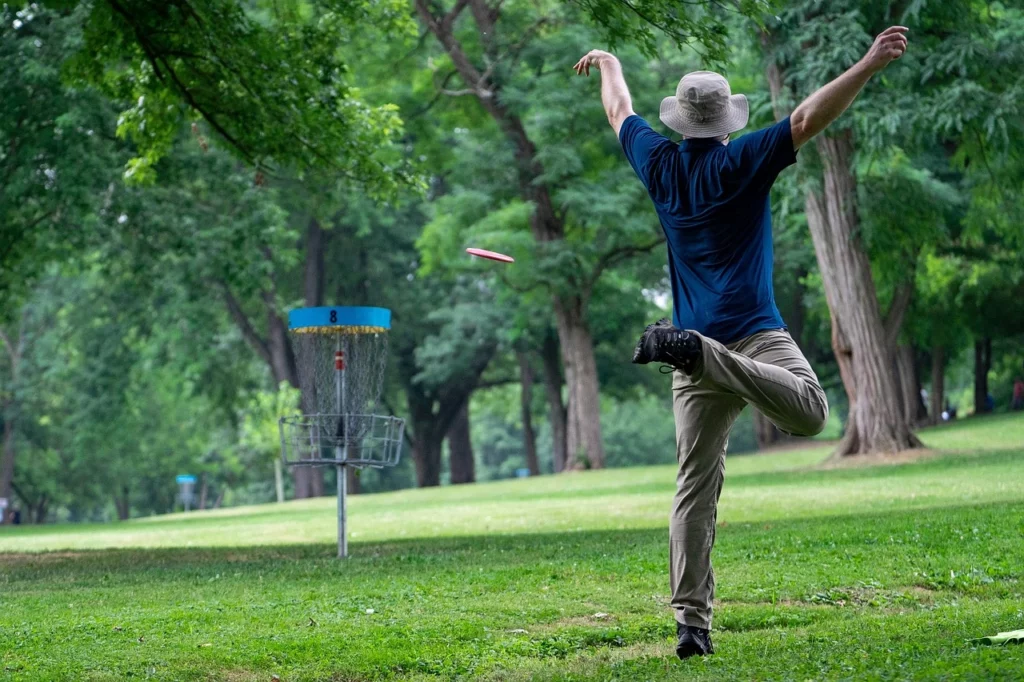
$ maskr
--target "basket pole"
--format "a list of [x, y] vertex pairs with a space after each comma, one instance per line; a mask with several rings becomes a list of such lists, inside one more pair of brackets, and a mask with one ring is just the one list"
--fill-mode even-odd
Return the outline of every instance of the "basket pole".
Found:
[[337, 490], [338, 500], [337, 504], [338, 524], [338, 558], [347, 558], [346, 508], [347, 480], [346, 471], [348, 432], [347, 416], [345, 412], [345, 363], [342, 333], [337, 333], [336, 338], [336, 353], [335, 357], [336, 379], [336, 397], [337, 413], [342, 421], [342, 435], [341, 444], [336, 446], [336, 456], [340, 461], [336, 468], [337, 478]]

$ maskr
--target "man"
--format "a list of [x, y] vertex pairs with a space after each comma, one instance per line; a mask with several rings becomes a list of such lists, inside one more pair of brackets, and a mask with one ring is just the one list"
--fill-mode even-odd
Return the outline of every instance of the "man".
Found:
[[661, 106], [660, 121], [685, 138], [677, 145], [658, 133], [635, 113], [618, 59], [605, 51], [591, 51], [574, 66], [577, 74], [588, 75], [592, 66], [601, 70], [603, 106], [630, 163], [649, 192], [666, 235], [674, 305], [673, 323], [663, 320], [648, 326], [636, 346], [633, 363], [662, 362], [672, 367], [678, 467], [677, 488], [670, 523], [670, 579], [677, 626], [677, 655], [682, 658], [713, 653], [710, 633], [715, 582], [710, 560], [729, 430], [744, 406], [752, 404], [783, 431], [804, 437], [820, 433], [828, 417], [827, 399], [812, 369], [789, 334], [775, 304], [772, 284], [773, 256], [769, 191], [779, 172], [796, 162], [796, 151], [833, 122], [849, 106], [869, 79], [906, 51], [906, 27], [893, 26], [878, 36], [864, 58], [842, 75], [813, 94], [780, 123], [729, 142], [729, 135], [746, 127], [749, 112], [744, 95], [732, 95], [727, 81], [719, 74], [703, 71], [687, 74]]

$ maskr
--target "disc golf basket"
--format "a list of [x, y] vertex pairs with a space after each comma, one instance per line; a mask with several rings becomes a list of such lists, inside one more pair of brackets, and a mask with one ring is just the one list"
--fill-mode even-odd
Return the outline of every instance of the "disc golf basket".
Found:
[[300, 382], [302, 415], [280, 418], [279, 425], [284, 463], [289, 466], [336, 466], [338, 505], [338, 557], [347, 557], [346, 514], [347, 468], [382, 468], [398, 464], [404, 431], [404, 419], [377, 414], [387, 359], [387, 343], [391, 315], [389, 310], [369, 307], [317, 307], [292, 310], [289, 315], [289, 330], [292, 336]]

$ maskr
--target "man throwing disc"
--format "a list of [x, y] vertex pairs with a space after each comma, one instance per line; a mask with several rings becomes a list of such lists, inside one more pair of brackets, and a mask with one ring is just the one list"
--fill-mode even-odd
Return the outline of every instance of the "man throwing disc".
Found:
[[865, 56], [848, 71], [810, 96], [783, 121], [730, 142], [729, 135], [746, 127], [749, 107], [744, 95], [732, 95], [727, 80], [718, 74], [702, 70], [684, 75], [674, 95], [663, 100], [659, 119], [684, 138], [678, 145], [656, 132], [635, 113], [619, 61], [611, 54], [595, 49], [574, 66], [579, 75], [600, 68], [602, 101], [612, 127], [618, 135], [629, 162], [648, 191], [666, 235], [675, 317], [648, 326], [635, 347], [633, 363], [661, 362], [672, 367], [678, 467], [677, 486], [670, 522], [670, 580], [678, 634], [676, 653], [680, 658], [713, 653], [710, 633], [715, 582], [710, 557], [715, 537], [716, 511], [723, 480], [726, 447], [731, 426], [747, 403], [755, 406], [783, 432], [807, 437], [821, 432], [828, 418], [827, 398], [814, 373], [786, 328], [774, 301], [772, 232], [769, 190], [780, 172], [796, 162], [796, 151], [833, 122], [849, 106], [869, 79], [906, 51], [906, 27], [893, 26], [878, 36]]

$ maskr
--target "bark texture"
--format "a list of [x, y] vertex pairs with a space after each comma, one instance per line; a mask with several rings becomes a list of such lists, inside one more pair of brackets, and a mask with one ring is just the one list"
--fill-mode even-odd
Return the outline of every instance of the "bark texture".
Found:
[[929, 423], [934, 424], [941, 422], [941, 414], [944, 409], [945, 398], [944, 391], [945, 349], [941, 346], [933, 346], [931, 356], [931, 383]]
[[520, 370], [521, 396], [521, 415], [523, 426], [524, 456], [531, 476], [540, 475], [537, 453], [536, 436], [532, 421], [532, 410], [534, 375], [530, 360], [530, 354], [526, 351], [518, 351], [517, 356]]
[[917, 367], [915, 351], [911, 345], [902, 344], [897, 347], [896, 354], [896, 367], [901, 396], [901, 403], [904, 418], [911, 427], [924, 422], [927, 417], [927, 412], [921, 396], [921, 382]]
[[548, 405], [549, 419], [552, 431], [552, 447], [553, 469], [556, 474], [565, 470], [566, 454], [567, 413], [562, 398], [562, 375], [560, 365], [560, 353], [557, 340], [549, 335], [545, 340], [541, 353], [546, 397]]
[[758, 449], [764, 449], [779, 445], [793, 439], [789, 436], [781, 432], [772, 422], [759, 411], [754, 409], [753, 413], [754, 431], [756, 444]]
[[469, 402], [467, 398], [456, 414], [447, 432], [447, 437], [449, 448], [449, 456], [450, 478], [452, 484], [462, 484], [475, 482], [475, 467], [474, 456], [471, 439], [470, 425]]
[[991, 354], [992, 343], [990, 338], [983, 338], [976, 341], [974, 348], [975, 353], [974, 376], [974, 412], [979, 415], [990, 411], [987, 401], [987, 397], [989, 393], [988, 380], [988, 374], [991, 368], [992, 359]]
[[852, 170], [854, 146], [851, 131], [843, 131], [835, 135], [817, 137], [816, 146], [824, 166], [822, 191], [809, 190], [806, 199], [807, 217], [833, 323], [833, 346], [849, 401], [850, 408], [846, 431], [836, 453], [841, 456], [877, 452], [894, 453], [921, 445], [903, 416], [897, 383], [892, 370], [894, 361], [892, 344], [893, 330], [886, 330], [880, 310], [869, 258], [858, 235], [859, 223], [856, 207], [856, 185]]

